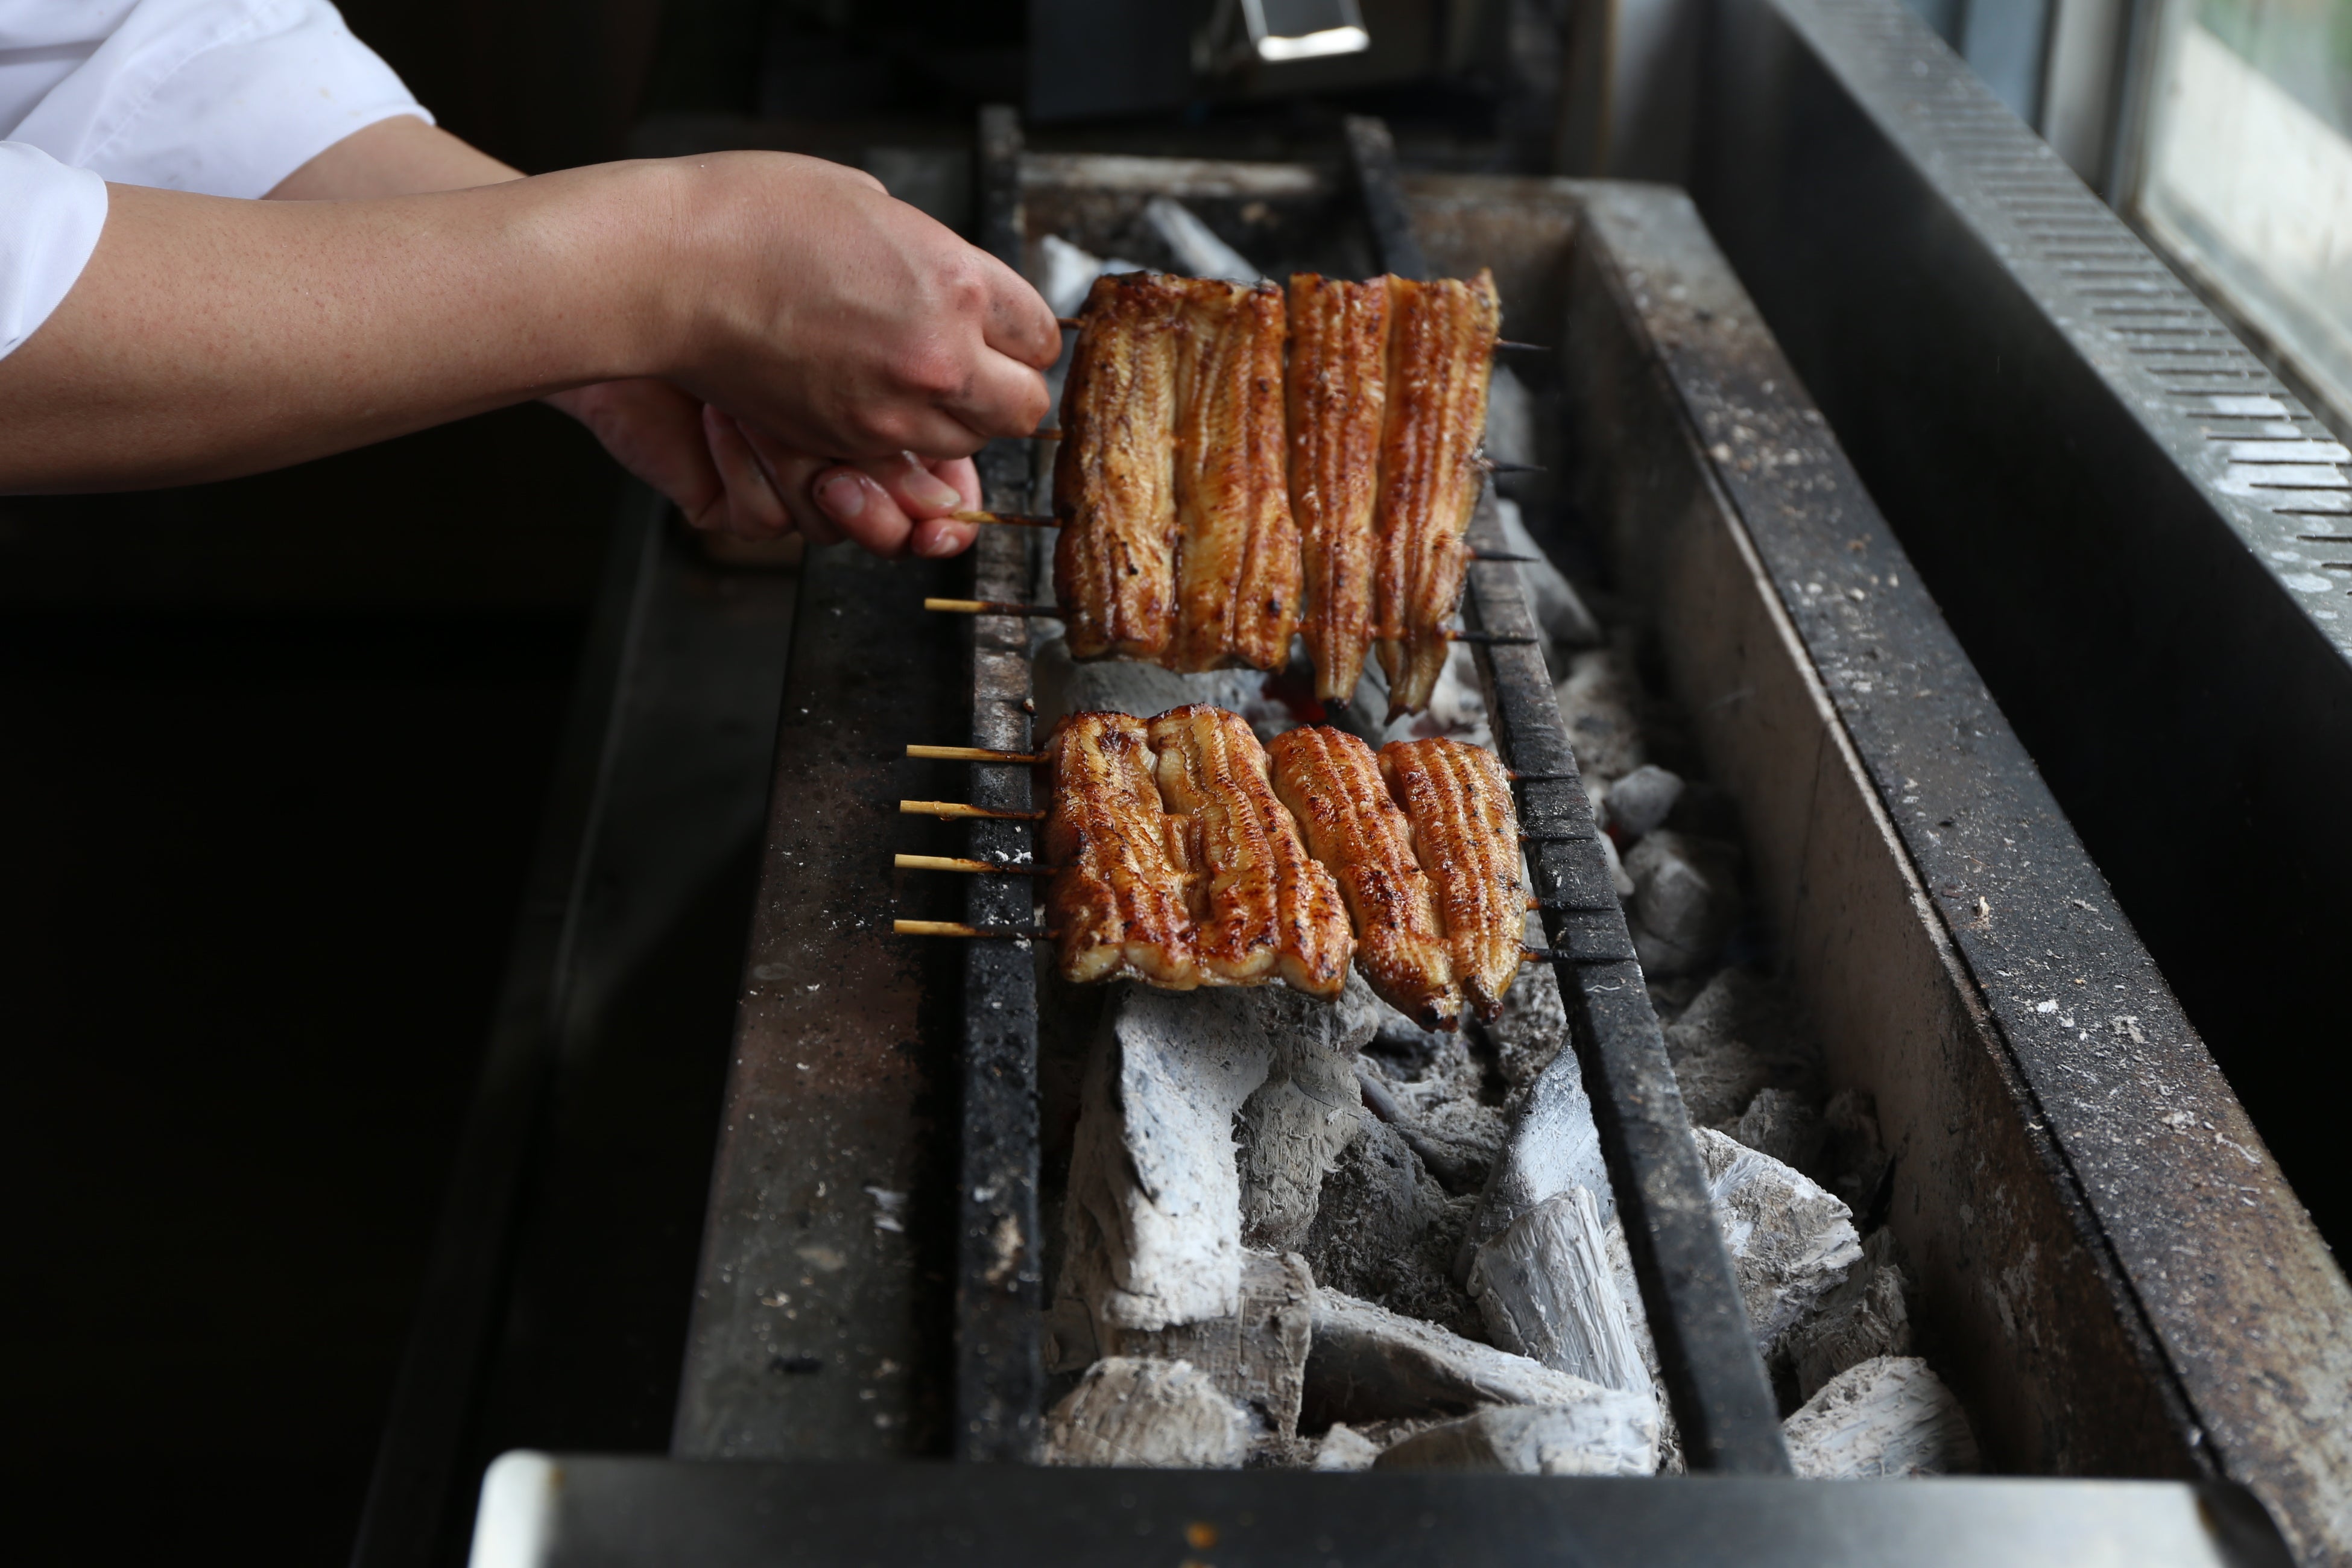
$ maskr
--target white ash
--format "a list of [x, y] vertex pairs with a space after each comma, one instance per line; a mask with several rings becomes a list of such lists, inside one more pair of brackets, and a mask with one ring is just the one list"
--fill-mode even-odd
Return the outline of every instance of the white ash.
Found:
[[1647, 1402], [1612, 1390], [1596, 1390], [1597, 1396], [1573, 1405], [1490, 1407], [1433, 1427], [1381, 1450], [1372, 1468], [1381, 1469], [1463, 1469], [1528, 1475], [1571, 1476], [1647, 1476], [1658, 1468], [1655, 1415]]
[[1793, 1004], [1776, 985], [1744, 968], [1733, 967], [1719, 971], [1664, 1031], [1667, 1050], [1686, 1110], [1695, 1127], [1733, 1128], [1759, 1090], [1767, 1087], [1789, 1088], [1811, 1094], [1818, 1072], [1811, 1051], [1793, 1027]]
[[1739, 1117], [1734, 1134], [1740, 1142], [1796, 1169], [1811, 1169], [1823, 1143], [1825, 1131], [1821, 1114], [1810, 1099], [1795, 1089], [1767, 1088], [1759, 1090]]
[[1864, 1479], [1971, 1473], [1980, 1468], [1979, 1449], [1964, 1409], [1923, 1359], [1887, 1355], [1861, 1363], [1835, 1377], [1783, 1424], [1796, 1474], [1802, 1479]]
[[1033, 659], [1038, 734], [1045, 735], [1056, 721], [1073, 712], [1104, 710], [1153, 716], [1188, 703], [1203, 703], [1243, 713], [1260, 700], [1265, 681], [1265, 674], [1253, 669], [1230, 669], [1187, 674], [1129, 659], [1072, 660], [1064, 639], [1057, 637], [1040, 646]]
[[1370, 1120], [1324, 1183], [1322, 1203], [1303, 1250], [1319, 1287], [1370, 1299], [1389, 1308], [1459, 1330], [1476, 1332], [1477, 1310], [1452, 1276], [1452, 1261], [1475, 1200], [1449, 1198], [1396, 1128]]
[[1578, 1405], [1598, 1399], [1648, 1403], [1549, 1368], [1529, 1358], [1496, 1349], [1326, 1287], [1318, 1290], [1305, 1396], [1310, 1420], [1350, 1422], [1462, 1415], [1488, 1405]]
[[1569, 677], [1555, 688], [1570, 745], [1580, 773], [1589, 779], [1617, 780], [1649, 760], [1636, 715], [1640, 690], [1627, 660], [1612, 647], [1580, 652], [1570, 659]]
[[1370, 1468], [1381, 1452], [1381, 1446], [1343, 1422], [1334, 1422], [1317, 1444], [1309, 1468], [1328, 1471], [1359, 1471]]
[[1713, 1201], [1759, 1350], [1770, 1361], [1783, 1339], [1841, 1283], [1863, 1254], [1847, 1205], [1804, 1175], [1709, 1128], [1696, 1132]]
[[1592, 1194], [1604, 1223], [1613, 1218], [1615, 1205], [1580, 1065], [1572, 1053], [1562, 1052], [1538, 1075], [1513, 1106], [1503, 1142], [1472, 1220], [1459, 1268], [1466, 1278], [1471, 1247], [1494, 1237], [1543, 1201], [1581, 1185]]
[[1101, 258], [1054, 234], [1044, 237], [1040, 246], [1041, 276], [1033, 280], [1055, 315], [1075, 316], [1083, 307], [1093, 282], [1101, 276], [1147, 270], [1140, 264], [1118, 258]]
[[1606, 795], [1608, 827], [1629, 841], [1640, 839], [1663, 826], [1685, 788], [1679, 774], [1652, 763], [1634, 769], [1612, 784]]
[[1244, 1254], [1240, 1306], [1234, 1316], [1149, 1331], [1109, 1329], [1101, 1351], [1106, 1355], [1187, 1363], [1210, 1379], [1220, 1391], [1251, 1409], [1258, 1432], [1279, 1441], [1296, 1436], [1311, 1334], [1315, 1283], [1305, 1261], [1294, 1253], [1280, 1257], [1247, 1250]]
[[1186, 1362], [1112, 1356], [1096, 1363], [1045, 1418], [1041, 1458], [1045, 1464], [1088, 1467], [1200, 1468], [1237, 1468], [1243, 1464], [1258, 1432], [1248, 1410], [1217, 1388], [1209, 1375]]
[[1609, 1238], [1591, 1193], [1580, 1184], [1538, 1205], [1474, 1252], [1468, 1288], [1480, 1307], [1492, 1343], [1596, 1384], [1654, 1401], [1653, 1376], [1629, 1320], [1620, 1282], [1611, 1266]]
[[1345, 1147], [1359, 1135], [1362, 1117], [1355, 1054], [1372, 1036], [1383, 1007], [1360, 976], [1351, 972], [1339, 1001], [1332, 1005], [1270, 987], [1265, 1007], [1272, 1022], [1273, 1059], [1265, 1080], [1242, 1105], [1238, 1122], [1242, 1232], [1245, 1244], [1278, 1253], [1303, 1246], [1315, 1216], [1323, 1182]]
[[1109, 1004], [1086, 1071], [1065, 1205], [1066, 1250], [1061, 1294], [1080, 1297], [1104, 1328], [1147, 1329], [1233, 1316], [1239, 1305], [1242, 1260], [1239, 1176], [1232, 1141], [1235, 1113], [1265, 1077], [1276, 1052], [1268, 1026], [1274, 988], [1171, 993], [1123, 984]]
[[1497, 1068], [1504, 1079], [1515, 1089], [1528, 1085], [1551, 1064], [1568, 1044], [1568, 1017], [1555, 971], [1549, 963], [1537, 963], [1525, 966], [1504, 998], [1501, 1014], [1492, 1021], [1475, 1026], [1495, 1053]]
[[1782, 1352], [1792, 1372], [1800, 1399], [1808, 1399], [1847, 1369], [1876, 1357], [1910, 1355], [1914, 1348], [1907, 1305], [1908, 1279], [1892, 1258], [1892, 1235], [1882, 1227], [1864, 1243], [1864, 1259], [1825, 1300], [1818, 1312], [1795, 1329], [1783, 1342]]
[[1536, 427], [1537, 412], [1533, 393], [1510, 367], [1497, 363], [1490, 374], [1484, 446], [1488, 458], [1503, 462], [1528, 464], [1540, 461]]
[[1713, 963], [1738, 919], [1738, 849], [1725, 841], [1701, 838], [1662, 828], [1649, 833], [1625, 853], [1622, 865], [1635, 887], [1628, 919], [1633, 944], [1645, 973], [1669, 975], [1696, 972]]

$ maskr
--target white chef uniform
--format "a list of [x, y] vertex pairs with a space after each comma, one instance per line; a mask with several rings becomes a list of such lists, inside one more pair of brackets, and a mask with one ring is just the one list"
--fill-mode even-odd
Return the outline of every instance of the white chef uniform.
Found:
[[0, 0], [0, 356], [10, 353], [49, 316], [84, 268], [104, 226], [107, 181], [235, 197], [260, 197], [319, 153], [368, 124], [402, 114], [430, 120], [383, 61], [352, 36], [328, 0]]

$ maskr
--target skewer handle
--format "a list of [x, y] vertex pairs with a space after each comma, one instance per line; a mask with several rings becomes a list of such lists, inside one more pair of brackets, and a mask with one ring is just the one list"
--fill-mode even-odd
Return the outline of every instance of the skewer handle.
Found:
[[1051, 874], [1048, 868], [1031, 866], [1005, 865], [973, 858], [899, 853], [894, 856], [894, 866], [898, 868], [934, 870], [974, 874], [999, 874], [1041, 876]]
[[1051, 932], [1029, 927], [998, 926], [982, 927], [962, 922], [896, 919], [892, 924], [897, 934], [973, 939], [1051, 940]]
[[934, 597], [927, 597], [923, 603], [925, 610], [953, 614], [992, 615], [1045, 618], [1059, 618], [1061, 612], [1057, 606], [1024, 605], [1011, 602]]
[[902, 814], [929, 816], [944, 819], [983, 819], [1018, 821], [1043, 821], [1047, 814], [1042, 811], [1017, 811], [983, 807], [962, 803], [901, 799], [898, 806]]
[[[1006, 763], [1019, 765], [1036, 765], [1044, 760], [1040, 755], [969, 746], [942, 746], [908, 744], [905, 754], [911, 759]], [[940, 603], [972, 603], [965, 601], [943, 601]], [[927, 608], [933, 606], [927, 601]]]
[[1058, 528], [1061, 524], [1051, 516], [1012, 513], [975, 510], [959, 510], [949, 514], [950, 520], [976, 525], [999, 525], [1040, 528]]

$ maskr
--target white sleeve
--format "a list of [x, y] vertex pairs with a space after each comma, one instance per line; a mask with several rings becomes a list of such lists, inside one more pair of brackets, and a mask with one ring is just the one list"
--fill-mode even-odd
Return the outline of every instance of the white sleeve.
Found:
[[403, 114], [431, 120], [383, 60], [352, 36], [328, 0], [140, 0], [114, 31], [9, 134], [109, 181], [235, 197], [260, 197], [319, 153], [368, 124]]
[[107, 184], [95, 174], [64, 165], [38, 149], [15, 141], [0, 141], [0, 214], [8, 215], [0, 224], [0, 358], [9, 354], [47, 319], [74, 284], [97, 244], [108, 213]]

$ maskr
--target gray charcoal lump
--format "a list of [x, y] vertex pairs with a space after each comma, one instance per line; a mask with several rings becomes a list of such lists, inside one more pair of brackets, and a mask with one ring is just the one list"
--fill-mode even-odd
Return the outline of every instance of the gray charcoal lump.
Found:
[[1759, 1089], [1740, 1116], [1734, 1133], [1738, 1142], [1785, 1164], [1802, 1170], [1811, 1168], [1823, 1142], [1825, 1131], [1821, 1115], [1807, 1096], [1792, 1089], [1767, 1088]]
[[1570, 748], [1581, 773], [1591, 778], [1614, 781], [1649, 760], [1636, 715], [1638, 688], [1626, 660], [1615, 649], [1602, 648], [1578, 654], [1570, 660], [1570, 674], [1555, 689]]
[[1841, 1284], [1863, 1255], [1847, 1205], [1804, 1175], [1709, 1128], [1696, 1131], [1715, 1206], [1759, 1349], [1769, 1361], [1784, 1338]]
[[1971, 1473], [1979, 1468], [1979, 1452], [1966, 1415], [1957, 1399], [1922, 1359], [1889, 1355], [1863, 1362], [1833, 1378], [1782, 1425], [1797, 1476], [1809, 1479], [1864, 1479]]
[[1635, 768], [1612, 784], [1606, 797], [1609, 827], [1627, 840], [1639, 840], [1664, 824], [1685, 789], [1684, 780], [1672, 771], [1653, 763]]
[[1759, 1090], [1767, 1087], [1789, 1088], [1811, 1096], [1817, 1071], [1811, 1049], [1794, 1029], [1793, 1006], [1778, 986], [1744, 968], [1729, 967], [1715, 974], [1664, 1031], [1666, 1047], [1690, 1120], [1697, 1127], [1733, 1128]]
[[1220, 1390], [1207, 1374], [1185, 1362], [1114, 1356], [1097, 1363], [1045, 1418], [1041, 1457], [1047, 1465], [1121, 1468], [1237, 1468], [1244, 1462], [1257, 1431], [1247, 1409]]
[[1087, 1066], [1065, 1205], [1066, 1254], [1061, 1293], [1082, 1298], [1099, 1324], [1116, 1328], [1147, 1329], [1233, 1316], [1238, 1310], [1242, 1274], [1241, 1184], [1232, 1142], [1235, 1114], [1265, 1079], [1276, 1054], [1267, 1026], [1270, 989], [1171, 993], [1128, 985], [1111, 1002]]
[[1452, 1277], [1452, 1263], [1475, 1199], [1452, 1199], [1429, 1173], [1398, 1129], [1369, 1120], [1358, 1140], [1349, 1144], [1324, 1184], [1322, 1203], [1303, 1251], [1319, 1287], [1355, 1294], [1449, 1328], [1475, 1331], [1480, 1321], [1475, 1308]]
[[1529, 1475], [1574, 1476], [1646, 1476], [1657, 1469], [1656, 1423], [1647, 1403], [1607, 1390], [1607, 1396], [1568, 1406], [1490, 1407], [1434, 1426], [1389, 1446], [1372, 1463], [1377, 1469], [1465, 1469]]
[[1579, 1185], [1538, 1204], [1475, 1251], [1469, 1285], [1495, 1344], [1601, 1385], [1652, 1399], [1652, 1373], [1632, 1326], [1618, 1279], [1611, 1267], [1609, 1237], [1590, 1190]]
[[1238, 1122], [1243, 1240], [1248, 1245], [1278, 1253], [1304, 1246], [1316, 1212], [1323, 1181], [1349, 1143], [1359, 1135], [1362, 1118], [1356, 1053], [1372, 1036], [1384, 1008], [1360, 976], [1351, 973], [1338, 1005], [1328, 1006], [1286, 990], [1267, 987], [1262, 994], [1274, 1052], [1266, 1078], [1242, 1106]]
[[1737, 849], [1726, 843], [1660, 829], [1643, 837], [1623, 858], [1623, 868], [1635, 887], [1631, 911], [1631, 933], [1644, 973], [1668, 976], [1692, 973], [1711, 963], [1737, 922], [1739, 907]]
[[1809, 1399], [1835, 1377], [1860, 1363], [1878, 1357], [1909, 1355], [1914, 1348], [1907, 1305], [1908, 1279], [1894, 1259], [1892, 1234], [1882, 1227], [1864, 1242], [1864, 1260], [1826, 1300], [1817, 1313], [1793, 1330], [1782, 1344], [1801, 1398]]
[[1505, 997], [1500, 1016], [1479, 1026], [1494, 1048], [1502, 1078], [1514, 1088], [1526, 1087], [1549, 1067], [1568, 1044], [1568, 1017], [1554, 970], [1548, 963], [1525, 966]]
[[1250, 1409], [1260, 1431], [1280, 1440], [1296, 1436], [1311, 1335], [1315, 1283], [1305, 1261], [1295, 1254], [1280, 1257], [1244, 1251], [1239, 1310], [1234, 1317], [1151, 1330], [1108, 1330], [1102, 1354], [1185, 1362], [1207, 1376], [1220, 1391]]

